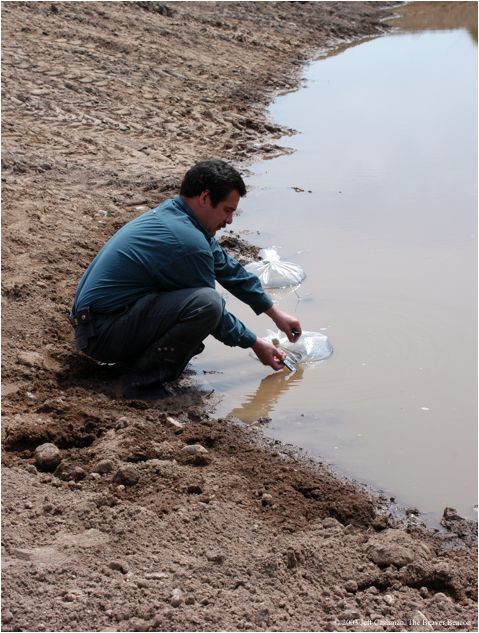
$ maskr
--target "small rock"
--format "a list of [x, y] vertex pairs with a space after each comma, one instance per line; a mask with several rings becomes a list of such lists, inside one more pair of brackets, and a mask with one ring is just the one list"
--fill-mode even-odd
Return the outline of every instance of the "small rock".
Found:
[[172, 592], [170, 599], [170, 605], [174, 607], [178, 607], [182, 604], [183, 600], [183, 595], [181, 589], [177, 588], [175, 588]]
[[419, 514], [419, 510], [415, 507], [410, 507], [405, 510], [406, 515], [409, 516], [413, 515], [416, 516]]
[[3, 610], [2, 615], [2, 622], [5, 624], [7, 624], [13, 620], [13, 614], [10, 610], [6, 609], [8, 610]]
[[383, 516], [379, 516], [374, 519], [374, 520], [371, 525], [372, 525], [373, 529], [377, 531], [381, 531], [386, 529], [389, 527], [390, 521], [387, 517]]
[[86, 472], [80, 467], [71, 463], [63, 462], [58, 465], [55, 471], [55, 476], [64, 481], [79, 481], [85, 478]]
[[25, 470], [30, 473], [36, 475], [38, 472], [36, 467], [32, 464], [28, 464], [25, 466]]
[[390, 606], [391, 606], [395, 603], [395, 599], [393, 595], [391, 594], [385, 594], [383, 598], [384, 602]]
[[147, 581], [142, 579], [138, 579], [135, 583], [138, 588], [144, 588], [148, 587], [148, 583]]
[[449, 577], [451, 574], [451, 570], [450, 566], [447, 561], [438, 561], [433, 564], [434, 573], [443, 577]]
[[345, 528], [343, 532], [345, 534], [352, 534], [356, 531], [354, 526], [352, 524], [348, 524]]
[[196, 604], [195, 603], [195, 598], [192, 596], [188, 596], [185, 600], [185, 604], [190, 605]]
[[410, 629], [412, 631], [430, 631], [434, 630], [432, 625], [429, 622], [425, 615], [421, 611], [417, 610], [417, 611], [412, 612], [410, 616], [409, 615]]
[[101, 476], [100, 474], [96, 472], [92, 472], [91, 474], [90, 472], [90, 478], [94, 480], [97, 480], [101, 478]]
[[122, 561], [113, 561], [109, 564], [109, 568], [116, 571], [120, 571], [123, 574], [127, 574], [129, 570], [128, 564], [126, 562]]
[[269, 506], [273, 505], [273, 498], [271, 494], [264, 493], [261, 498], [261, 502], [263, 506]]
[[450, 507], [446, 507], [443, 512], [443, 514], [442, 521], [446, 522], [457, 520], [461, 518], [458, 514], [456, 509]]
[[[33, 551], [28, 549], [16, 548], [12, 548], [10, 554], [16, 558], [23, 560], [32, 560], [33, 556]], [[38, 581], [39, 580], [43, 580], [42, 579], [37, 576]]]
[[24, 505], [25, 509], [32, 509], [33, 507], [33, 503], [29, 501], [26, 501]]
[[346, 582], [344, 586], [345, 590], [350, 593], [356, 593], [358, 590], [358, 584], [354, 580], [350, 580]]
[[93, 468], [93, 472], [101, 474], [107, 474], [113, 471], [115, 466], [113, 461], [108, 459], [105, 459], [98, 462], [97, 463]]
[[171, 416], [167, 416], [166, 418], [166, 422], [171, 426], [176, 429], [183, 429], [184, 427], [184, 425], [180, 422]]
[[437, 592], [434, 596], [434, 600], [437, 602], [450, 601], [450, 598], [445, 594], [441, 592]]
[[140, 476], [138, 470], [132, 466], [125, 465], [119, 468], [115, 474], [113, 478], [113, 482], [121, 485], [128, 486], [132, 486], [139, 482]]
[[44, 443], [36, 448], [34, 456], [35, 464], [38, 470], [53, 472], [60, 463], [62, 459], [60, 451], [53, 443]]
[[206, 557], [208, 561], [213, 562], [218, 564], [222, 564], [226, 558], [224, 553], [220, 552], [211, 551], [206, 553]]
[[339, 521], [332, 517], [326, 517], [322, 522], [323, 527], [326, 528], [342, 527], [342, 525]]
[[380, 594], [378, 588], [373, 585], [366, 589], [365, 592], [366, 593], [374, 595]]
[[191, 462], [195, 465], [200, 466], [206, 465], [211, 461], [206, 448], [199, 444], [190, 444], [192, 445], [187, 445], [182, 448], [181, 452], [189, 458], [190, 464]]
[[189, 445], [186, 445], [186, 446], [182, 448], [182, 452], [188, 455], [192, 456], [203, 455], [208, 453], [207, 449], [201, 445], [199, 444], [193, 444]]
[[145, 579], [150, 580], [162, 580], [166, 578], [168, 578], [169, 575], [167, 573], [163, 572], [155, 571], [157, 572], [149, 572], [145, 574]]
[[17, 354], [17, 358], [18, 362], [22, 364], [30, 367], [39, 368], [43, 367], [44, 361], [42, 356], [40, 353], [32, 351], [22, 351]]
[[116, 428], [118, 430], [128, 427], [129, 423], [128, 419], [124, 416], [121, 417], [117, 419]]
[[409, 535], [399, 530], [389, 529], [371, 537], [367, 550], [368, 558], [380, 567], [388, 567], [392, 565], [399, 568], [414, 562], [419, 562], [422, 560], [426, 560], [432, 557], [431, 551], [423, 544], [419, 544], [412, 539]]
[[429, 596], [429, 591], [427, 587], [424, 586], [420, 588], [419, 592], [421, 596], [421, 597], [426, 598]]
[[27, 391], [25, 394], [25, 398], [30, 401], [32, 401], [36, 400], [36, 396], [31, 392]]

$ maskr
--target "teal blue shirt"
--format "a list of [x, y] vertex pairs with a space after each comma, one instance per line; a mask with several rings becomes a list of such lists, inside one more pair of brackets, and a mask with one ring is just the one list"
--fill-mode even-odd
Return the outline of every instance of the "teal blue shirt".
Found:
[[[214, 287], [216, 281], [259, 314], [273, 306], [270, 298], [265, 294], [257, 277], [247, 271], [233, 258], [227, 254], [214, 237], [210, 235], [181, 198], [177, 196], [127, 223], [108, 241], [93, 260], [81, 279], [75, 295], [73, 311], [77, 312], [89, 306], [94, 312], [106, 313], [115, 311], [132, 304], [145, 295], [154, 291], [161, 292], [187, 288]], [[256, 339], [256, 335], [238, 319], [225, 309], [219, 326], [214, 335], [225, 344], [231, 346], [250, 347]]]

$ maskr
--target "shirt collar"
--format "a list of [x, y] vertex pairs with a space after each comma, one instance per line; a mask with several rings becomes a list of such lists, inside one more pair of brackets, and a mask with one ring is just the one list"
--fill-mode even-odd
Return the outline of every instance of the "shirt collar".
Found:
[[174, 201], [181, 209], [183, 211], [188, 215], [194, 225], [207, 237], [208, 241], [212, 241], [213, 237], [206, 229], [199, 219], [195, 216], [193, 212], [183, 199], [178, 194], [174, 199]]

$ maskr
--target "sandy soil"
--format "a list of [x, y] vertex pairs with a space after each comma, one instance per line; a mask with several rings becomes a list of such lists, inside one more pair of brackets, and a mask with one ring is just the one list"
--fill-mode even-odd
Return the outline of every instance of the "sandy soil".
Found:
[[[197, 391], [188, 375], [175, 386], [172, 398], [155, 405], [118, 399], [114, 371], [94, 365], [72, 352], [72, 333], [65, 317], [78, 279], [98, 248], [126, 221], [174, 193], [184, 170], [199, 159], [218, 155], [243, 167], [249, 157], [279, 153], [275, 140], [284, 132], [266, 118], [265, 107], [275, 93], [296, 86], [303, 63], [321, 49], [382, 30], [387, 3], [215, 3], [92, 3], [8, 2], [3, 5], [3, 438], [2, 629], [16, 631], [337, 630], [476, 630], [476, 549], [469, 525], [449, 511], [444, 534], [426, 532], [410, 517], [409, 524], [389, 515], [383, 502], [360, 487], [334, 477], [326, 468], [301, 458], [290, 448], [263, 440], [260, 430], [209, 417], [212, 396]], [[245, 258], [249, 251], [233, 234], [227, 245]]]

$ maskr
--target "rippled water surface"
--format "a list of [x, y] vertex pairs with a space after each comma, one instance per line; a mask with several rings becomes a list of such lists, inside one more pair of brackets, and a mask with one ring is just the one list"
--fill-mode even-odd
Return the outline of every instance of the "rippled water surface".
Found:
[[[443, 16], [421, 24], [412, 14], [402, 31], [357, 45], [308, 66], [303, 89], [277, 99], [271, 109], [272, 118], [300, 132], [279, 142], [296, 152], [254, 165], [248, 183], [250, 193], [241, 203], [243, 211], [232, 227], [260, 246], [276, 246], [282, 258], [302, 264], [308, 276], [297, 292], [275, 291], [281, 308], [299, 316], [304, 329], [324, 331], [336, 350], [330, 359], [292, 374], [275, 374], [252, 359], [244, 349], [229, 349], [209, 338], [206, 352], [193, 364], [208, 385], [224, 396], [216, 413], [221, 416], [232, 414], [248, 422], [271, 416], [264, 433], [302, 447], [334, 464], [340, 471], [384, 490], [400, 502], [436, 516], [449, 504], [468, 517], [475, 518], [477, 467], [477, 262], [477, 32]], [[272, 324], [266, 316], [258, 317], [230, 295], [227, 306], [261, 337]]]

